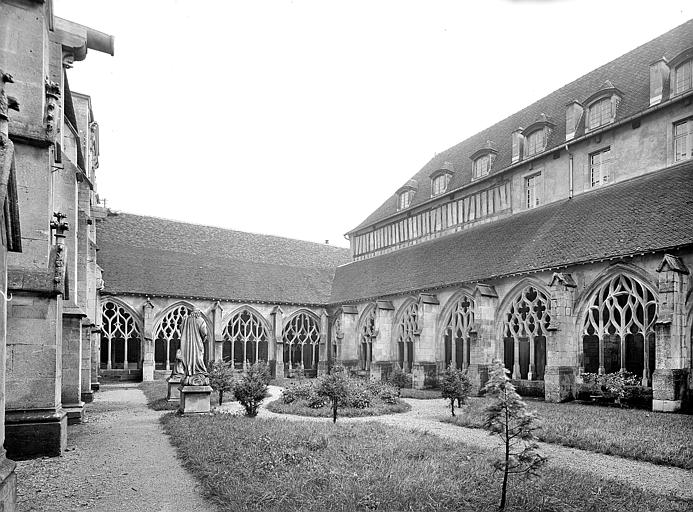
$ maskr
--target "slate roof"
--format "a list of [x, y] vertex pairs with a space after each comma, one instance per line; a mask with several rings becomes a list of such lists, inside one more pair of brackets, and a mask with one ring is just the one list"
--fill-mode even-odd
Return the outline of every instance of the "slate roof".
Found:
[[131, 214], [112, 212], [97, 224], [98, 262], [103, 269], [106, 293], [123, 294], [139, 294], [236, 300], [236, 301], [305, 304], [325, 304], [329, 298], [335, 267], [350, 260], [349, 250], [328, 245], [272, 236], [229, 230]]
[[[490, 177], [511, 166], [511, 133], [519, 127], [526, 128], [544, 114], [556, 125], [547, 144], [547, 151], [565, 144], [565, 112], [567, 104], [575, 100], [582, 102], [601, 89], [608, 79], [622, 94], [622, 100], [617, 110], [615, 122], [625, 119], [649, 107], [649, 65], [662, 57], [672, 58], [686, 49], [693, 47], [693, 19], [577, 79], [516, 113], [437, 155], [412, 177], [419, 185], [410, 207], [414, 207], [430, 199], [431, 195], [430, 174], [443, 167], [445, 162], [453, 163], [454, 171], [447, 191], [458, 189], [471, 183], [472, 161], [469, 156], [486, 145], [487, 140], [492, 140], [498, 152]], [[354, 232], [397, 213], [397, 197], [393, 195], [349, 233]], [[584, 135], [584, 116], [574, 138]]]
[[383, 255], [337, 267], [330, 303], [342, 303], [489, 279], [506, 275], [543, 270], [608, 258], [675, 248], [693, 244], [693, 161], [591, 191], [532, 210]]

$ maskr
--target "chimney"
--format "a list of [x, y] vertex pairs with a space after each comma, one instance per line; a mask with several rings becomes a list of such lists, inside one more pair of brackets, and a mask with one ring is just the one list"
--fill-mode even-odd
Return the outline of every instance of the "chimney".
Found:
[[663, 57], [650, 65], [650, 106], [658, 104], [662, 101], [663, 97], [665, 83], [668, 82], [670, 70], [668, 65], [668, 61]]
[[582, 104], [575, 100], [574, 100], [566, 106], [566, 112], [565, 141], [568, 142], [574, 138], [579, 124], [584, 110]]

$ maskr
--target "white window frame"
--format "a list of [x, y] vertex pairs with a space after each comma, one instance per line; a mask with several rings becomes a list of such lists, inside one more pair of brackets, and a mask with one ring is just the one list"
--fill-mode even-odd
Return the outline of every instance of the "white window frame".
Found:
[[[693, 158], [693, 118], [686, 118], [673, 123], [672, 133], [673, 137], [673, 144], [672, 148], [673, 152], [673, 160], [675, 163], [684, 161]], [[676, 135], [677, 127], [684, 126], [685, 132], [679, 135]], [[677, 143], [681, 143], [683, 147], [683, 152], [677, 150]]]
[[[524, 147], [524, 157], [530, 157], [545, 151], [546, 145], [546, 132], [545, 128], [541, 128], [530, 133], [526, 137]], [[541, 145], [538, 144], [536, 140], [541, 135]]]
[[[486, 153], [476, 158], [473, 162], [473, 175], [474, 179], [478, 179], [486, 176], [490, 174], [491, 169], [493, 162], [492, 153]], [[482, 162], [488, 162], [485, 170], [481, 168]]]
[[[677, 95], [682, 94], [693, 89], [693, 59], [689, 59], [677, 65], [674, 69], [674, 76], [672, 82], [673, 95]], [[687, 70], [687, 81], [680, 79], [681, 76], [685, 76]]]
[[413, 190], [405, 190], [399, 194], [398, 199], [398, 211], [403, 210], [410, 207], [412, 202], [413, 194]]
[[[431, 180], [431, 197], [437, 196], [444, 193], [447, 189], [449, 184], [451, 175], [447, 173], [442, 173], [433, 177]], [[436, 190], [436, 183], [442, 183], [442, 187]]]
[[[590, 185], [592, 189], [609, 183], [613, 181], [611, 174], [611, 147], [609, 146], [598, 151], [594, 152], [589, 155], [590, 179]], [[598, 174], [596, 181], [595, 179], [595, 175]]]
[[[587, 131], [592, 131], [613, 122], [615, 117], [615, 111], [614, 96], [607, 96], [605, 97], [601, 97], [590, 104], [588, 108], [587, 123]], [[596, 124], [593, 123], [593, 119], [596, 112], [599, 112], [599, 117]], [[608, 115], [604, 114], [604, 108], [601, 108], [602, 105], [608, 105]]]
[[526, 209], [532, 209], [542, 205], [543, 203], [543, 188], [542, 173], [538, 172], [524, 177], [524, 203]]

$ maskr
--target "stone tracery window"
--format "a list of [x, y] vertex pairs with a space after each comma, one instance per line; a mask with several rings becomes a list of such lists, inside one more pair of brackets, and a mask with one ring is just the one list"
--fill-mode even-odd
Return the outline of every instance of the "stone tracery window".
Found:
[[418, 302], [413, 302], [404, 307], [396, 327], [397, 331], [398, 363], [405, 372], [411, 372], [414, 353], [414, 343], [417, 336], [420, 335], [419, 312], [419, 306]]
[[504, 360], [506, 368], [512, 371], [514, 379], [543, 380], [546, 362], [546, 333], [550, 318], [548, 307], [549, 299], [545, 294], [532, 286], [527, 286], [515, 297], [505, 317], [503, 325], [504, 347]]
[[243, 309], [232, 316], [224, 328], [222, 334], [224, 340], [222, 352], [222, 356], [225, 361], [232, 361], [236, 369], [243, 369], [249, 364], [253, 364], [258, 361], [268, 361], [268, 335], [265, 327], [260, 318], [253, 312], [247, 309]]
[[119, 369], [138, 368], [140, 364], [140, 355], [141, 333], [136, 320], [127, 309], [115, 302], [106, 299], [102, 305], [101, 363], [101, 369]]
[[372, 354], [373, 342], [377, 336], [376, 327], [376, 306], [370, 305], [363, 314], [360, 325], [359, 334], [359, 356], [360, 368], [363, 370], [370, 370], [372, 359]]
[[283, 334], [284, 348], [284, 361], [290, 371], [295, 365], [302, 365], [305, 371], [312, 376], [317, 374], [317, 370], [319, 355], [320, 329], [318, 321], [312, 316], [305, 312], [301, 312], [293, 317], [284, 328]]
[[180, 340], [183, 322], [192, 310], [187, 306], [183, 304], [169, 310], [162, 318], [157, 329], [155, 337], [155, 368], [159, 370], [169, 370], [175, 361], [176, 353], [180, 346]]
[[655, 339], [654, 326], [657, 316], [657, 303], [653, 292], [639, 280], [619, 273], [602, 285], [592, 296], [585, 317], [583, 329], [583, 370], [590, 373], [611, 373], [623, 369], [642, 377], [644, 385], [651, 383], [651, 373], [655, 367]]
[[454, 367], [461, 369], [465, 369], [469, 366], [470, 358], [470, 341], [474, 320], [474, 301], [465, 294], [456, 300], [454, 304], [445, 317], [444, 326], [445, 362], [446, 368], [452, 363]]

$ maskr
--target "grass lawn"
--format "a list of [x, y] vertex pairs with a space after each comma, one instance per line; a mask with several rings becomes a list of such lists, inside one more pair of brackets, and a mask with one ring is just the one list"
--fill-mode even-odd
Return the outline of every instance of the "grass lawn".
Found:
[[422, 389], [404, 388], [400, 388], [400, 398], [422, 399], [441, 399], [441, 389]]
[[[655, 413], [643, 410], [611, 408], [578, 404], [571, 402], [558, 404], [527, 400], [529, 408], [537, 411], [543, 426], [536, 433], [540, 440], [567, 446], [688, 469], [693, 469], [693, 415]], [[484, 410], [490, 400], [486, 398], [470, 398], [468, 405], [456, 411], [457, 416], [448, 418], [443, 421], [467, 427], [481, 428], [484, 420]]]
[[[277, 511], [313, 510], [336, 511], [368, 510], [391, 511], [419, 510], [423, 511], [462, 510], [471, 512], [495, 510], [499, 501], [500, 475], [494, 473], [489, 460], [489, 453], [444, 440], [431, 434], [404, 430], [373, 423], [356, 424], [289, 422], [273, 419], [234, 417], [223, 415], [189, 417], [166, 414], [161, 419], [184, 464], [200, 481], [206, 495], [224, 511], [250, 510]], [[541, 478], [528, 481], [521, 477], [511, 481], [507, 511], [572, 511], [576, 510], [641, 512], [658, 510], [677, 511], [689, 510], [690, 503], [653, 494], [584, 473], [558, 469], [543, 468]]]
[[[401, 401], [395, 404], [387, 404], [379, 401], [374, 403], [371, 407], [365, 408], [341, 407], [338, 410], [338, 417], [355, 417], [372, 416], [405, 412], [411, 409], [409, 405]], [[267, 409], [276, 413], [291, 414], [303, 416], [332, 418], [332, 410], [331, 406], [327, 406], [317, 409], [306, 406], [305, 404], [297, 401], [290, 404], [285, 404], [280, 398], [268, 404]]]
[[[160, 411], [167, 410], [177, 410], [178, 406], [178, 401], [167, 402], [166, 398], [167, 392], [167, 382], [164, 380], [140, 383], [138, 387], [146, 396], [149, 408]], [[212, 391], [210, 401], [212, 406], [218, 405], [218, 395], [216, 391]], [[224, 395], [223, 403], [226, 403], [235, 401], [232, 393], [227, 392]]]

